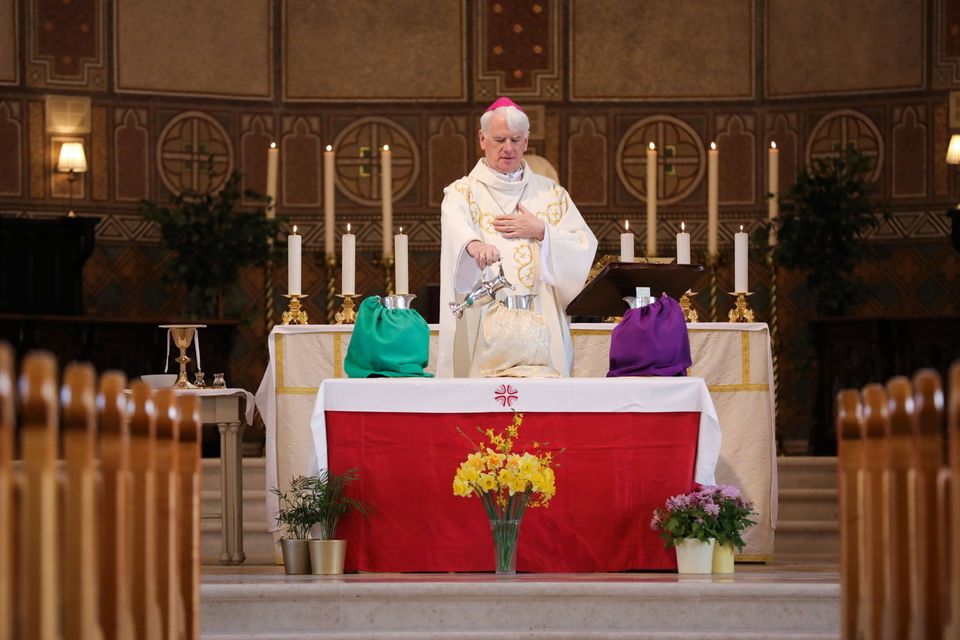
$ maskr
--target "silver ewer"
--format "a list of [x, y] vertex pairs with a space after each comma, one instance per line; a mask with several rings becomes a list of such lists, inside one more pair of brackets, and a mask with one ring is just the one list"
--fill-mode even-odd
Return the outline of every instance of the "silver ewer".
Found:
[[414, 294], [393, 294], [395, 295], [379, 296], [376, 297], [378, 301], [387, 309], [410, 309], [412, 302], [417, 296]]
[[482, 272], [478, 281], [473, 287], [471, 291], [467, 293], [465, 298], [461, 303], [449, 302], [450, 311], [458, 318], [462, 317], [463, 310], [477, 302], [481, 302], [492, 301], [495, 297], [496, 292], [504, 287], [513, 290], [513, 287], [506, 278], [501, 263], [499, 269], [499, 274], [489, 280], [484, 280]]

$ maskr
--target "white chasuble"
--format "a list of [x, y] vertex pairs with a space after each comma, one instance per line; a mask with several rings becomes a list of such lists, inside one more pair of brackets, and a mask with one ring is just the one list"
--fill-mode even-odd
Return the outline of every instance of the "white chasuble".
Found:
[[[450, 312], [448, 302], [462, 300], [480, 276], [480, 269], [466, 251], [466, 245], [475, 239], [496, 246], [499, 250], [505, 275], [515, 290], [501, 290], [497, 295], [535, 294], [535, 308], [542, 316], [548, 339], [549, 357], [543, 368], [523, 369], [523, 363], [518, 363], [517, 375], [556, 375], [569, 376], [572, 366], [573, 350], [565, 308], [582, 289], [595, 257], [597, 240], [563, 187], [550, 179], [533, 173], [525, 161], [522, 178], [516, 182], [506, 182], [480, 159], [469, 175], [447, 186], [441, 209], [442, 238], [441, 255], [441, 301], [437, 377], [463, 377], [484, 375], [473, 360], [479, 332], [485, 319], [469, 309], [459, 321]], [[519, 215], [518, 202], [545, 223], [544, 240], [507, 239], [493, 229], [493, 221], [498, 216]], [[487, 268], [486, 278], [494, 275], [496, 266]], [[539, 345], [529, 345], [535, 354]]]

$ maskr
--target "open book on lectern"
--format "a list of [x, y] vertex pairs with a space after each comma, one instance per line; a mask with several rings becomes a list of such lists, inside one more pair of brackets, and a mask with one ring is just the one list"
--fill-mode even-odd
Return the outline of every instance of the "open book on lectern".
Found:
[[591, 316], [598, 317], [621, 316], [628, 308], [623, 298], [629, 296], [636, 296], [636, 287], [649, 287], [652, 296], [659, 297], [663, 292], [677, 300], [689, 289], [695, 290], [705, 273], [704, 265], [688, 265], [614, 262], [606, 265], [598, 275], [588, 282], [580, 293], [566, 308], [566, 313], [571, 316]]

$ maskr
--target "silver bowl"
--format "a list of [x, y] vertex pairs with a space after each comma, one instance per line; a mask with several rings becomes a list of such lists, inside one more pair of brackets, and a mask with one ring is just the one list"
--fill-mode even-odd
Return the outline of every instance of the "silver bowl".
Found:
[[522, 294], [505, 296], [501, 301], [504, 306], [509, 309], [529, 310], [533, 309], [534, 301], [536, 297], [536, 294]]
[[395, 294], [381, 297], [377, 296], [378, 301], [387, 309], [409, 309], [412, 302], [417, 296], [414, 294]]

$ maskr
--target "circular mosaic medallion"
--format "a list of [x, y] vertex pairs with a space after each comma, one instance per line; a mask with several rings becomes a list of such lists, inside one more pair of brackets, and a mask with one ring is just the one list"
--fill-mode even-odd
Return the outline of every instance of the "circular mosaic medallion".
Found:
[[839, 110], [823, 116], [812, 131], [806, 146], [806, 162], [809, 166], [816, 159], [836, 158], [850, 150], [857, 150], [871, 161], [872, 169], [866, 177], [868, 181], [876, 181], [882, 169], [883, 157], [883, 139], [878, 128], [870, 118], [860, 112], [852, 110]]
[[171, 192], [178, 194], [188, 191], [203, 193], [214, 192], [220, 189], [233, 168], [232, 145], [223, 126], [207, 114], [196, 111], [189, 111], [176, 115], [162, 130], [157, 141], [157, 165], [162, 182]]
[[616, 171], [626, 190], [641, 201], [646, 201], [646, 182], [647, 150], [650, 142], [654, 143], [658, 152], [657, 163], [658, 167], [657, 186], [658, 203], [670, 204], [682, 201], [698, 186], [705, 172], [705, 153], [702, 139], [690, 125], [676, 118], [665, 115], [656, 115], [644, 119], [631, 126], [621, 139], [616, 156]]
[[353, 122], [341, 131], [333, 144], [336, 151], [336, 179], [338, 187], [350, 200], [363, 205], [381, 205], [381, 149], [386, 143], [392, 152], [391, 166], [392, 172], [392, 200], [396, 201], [403, 197], [415, 184], [419, 171], [419, 153], [413, 137], [397, 123], [383, 117], [366, 117]]

